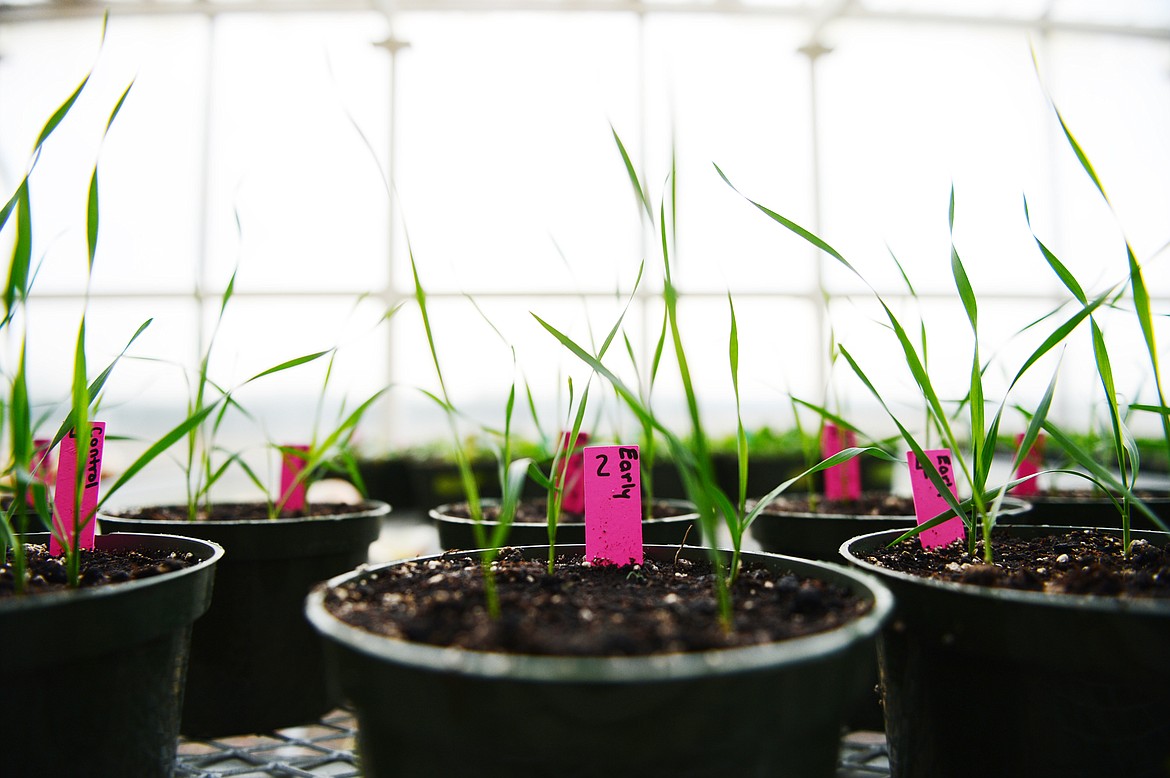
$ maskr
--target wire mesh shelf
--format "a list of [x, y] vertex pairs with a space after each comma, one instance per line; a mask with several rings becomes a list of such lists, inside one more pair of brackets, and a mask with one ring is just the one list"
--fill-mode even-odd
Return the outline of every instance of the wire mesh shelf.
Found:
[[[271, 733], [202, 740], [180, 740], [175, 778], [265, 778], [269, 777], [324, 778], [358, 778], [362, 775], [356, 753], [356, 723], [352, 713], [338, 709], [316, 723], [283, 729]], [[838, 778], [886, 778], [890, 775], [884, 735], [876, 732], [856, 732], [846, 735], [842, 742]]]

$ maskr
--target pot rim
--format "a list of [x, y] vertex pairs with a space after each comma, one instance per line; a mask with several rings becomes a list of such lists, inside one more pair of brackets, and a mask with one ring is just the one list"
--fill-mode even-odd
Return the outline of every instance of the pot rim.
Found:
[[[99, 510], [96, 515], [102, 522], [149, 522], [158, 526], [179, 528], [203, 525], [228, 526], [257, 526], [278, 523], [283, 526], [334, 521], [339, 521], [376, 516], [384, 516], [390, 513], [391, 507], [386, 501], [367, 499], [362, 503], [353, 505], [356, 510], [340, 514], [272, 519], [250, 519], [228, 520], [213, 519], [189, 520], [156, 519], [118, 515], [107, 510]], [[148, 510], [153, 507], [177, 507], [177, 503], [165, 505], [131, 506], [118, 509], [118, 512], [141, 510]]]
[[[853, 537], [839, 546], [839, 553], [852, 565], [870, 574], [912, 585], [917, 585], [963, 597], [989, 599], [1002, 602], [1049, 608], [1091, 610], [1106, 613], [1124, 613], [1157, 617], [1170, 617], [1170, 599], [1134, 598], [1041, 592], [999, 588], [977, 584], [935, 580], [874, 565], [855, 554], [852, 547], [878, 541], [891, 541], [904, 534], [905, 530], [896, 529], [870, 533]], [[1000, 526], [1004, 530], [1052, 530], [1051, 534], [1063, 534], [1086, 530], [1119, 534], [1121, 529], [1084, 527], [1067, 527], [1051, 525], [1021, 525]], [[1161, 536], [1170, 541], [1170, 533], [1142, 530], [1131, 530], [1131, 537], [1151, 539]]]
[[[695, 521], [698, 517], [698, 513], [694, 509], [694, 503], [682, 498], [653, 498], [657, 502], [690, 509], [689, 513], [663, 517], [653, 517], [647, 521], [657, 523], [662, 523], [672, 521]], [[453, 524], [465, 524], [472, 525], [477, 523], [469, 517], [454, 516], [444, 512], [461, 503], [444, 503], [428, 511], [428, 516], [434, 521], [440, 521]], [[584, 527], [586, 522], [580, 521], [557, 521], [557, 527]], [[483, 498], [481, 504], [494, 506], [499, 504], [499, 498]], [[499, 523], [494, 520], [484, 519], [481, 526], [495, 526]], [[526, 526], [545, 526], [540, 522], [518, 522]]]
[[[756, 671], [774, 666], [801, 664], [822, 656], [846, 651], [852, 643], [875, 636], [893, 609], [893, 596], [885, 585], [871, 576], [843, 566], [760, 552], [742, 552], [743, 560], [760, 557], [778, 560], [797, 574], [816, 577], [819, 570], [831, 572], [830, 578], [844, 578], [872, 602], [870, 610], [858, 618], [828, 631], [760, 645], [695, 652], [669, 653], [635, 657], [615, 656], [560, 657], [489, 652], [417, 643], [371, 633], [341, 621], [324, 608], [325, 591], [353, 577], [407, 562], [442, 558], [442, 554], [359, 569], [333, 578], [317, 587], [306, 597], [305, 612], [310, 623], [324, 636], [375, 659], [409, 668], [481, 678], [502, 678], [525, 682], [635, 683], [662, 682]], [[647, 545], [644, 550], [674, 555], [679, 546]], [[557, 546], [567, 553], [584, 551], [584, 545]], [[707, 549], [683, 546], [682, 553], [705, 554]], [[532, 551], [545, 549], [549, 546], [522, 546], [513, 548]]]
[[[13, 614], [32, 609], [51, 607], [82, 601], [103, 599], [161, 585], [185, 576], [197, 575], [202, 571], [215, 565], [225, 554], [223, 547], [212, 541], [172, 534], [154, 534], [118, 532], [95, 535], [95, 541], [100, 545], [107, 545], [121, 549], [132, 547], [128, 541], [138, 541], [139, 545], [146, 546], [162, 541], [181, 541], [180, 545], [187, 544], [202, 547], [209, 552], [204, 558], [189, 567], [145, 578], [96, 586], [38, 593], [0, 598], [0, 612]], [[42, 532], [24, 536], [33, 542], [48, 541], [50, 533]]]

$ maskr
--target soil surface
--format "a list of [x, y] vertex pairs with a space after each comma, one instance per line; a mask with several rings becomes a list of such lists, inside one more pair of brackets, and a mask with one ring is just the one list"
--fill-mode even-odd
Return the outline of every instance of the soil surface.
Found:
[[829, 501], [818, 495], [812, 505], [807, 494], [782, 495], [767, 506], [764, 513], [807, 513], [858, 516], [915, 516], [913, 498], [894, 495], [884, 492], [866, 492], [857, 500]]
[[788, 573], [774, 573], [754, 563], [744, 567], [733, 588], [734, 624], [730, 632], [720, 628], [711, 565], [706, 561], [656, 562], [648, 559], [640, 566], [588, 566], [578, 557], [559, 557], [553, 575], [548, 574], [546, 561], [523, 561], [519, 552], [505, 548], [495, 564], [502, 616], [494, 621], [487, 616], [479, 558], [456, 552], [439, 559], [407, 562], [362, 577], [326, 593], [326, 608], [341, 620], [374, 633], [417, 642], [477, 650], [540, 655], [616, 656], [695, 651], [759, 644], [828, 630], [863, 614], [870, 605], [843, 588]]
[[1121, 538], [1095, 530], [1082, 530], [1029, 539], [1015, 536], [1001, 527], [993, 538], [993, 565], [985, 564], [982, 557], [983, 541], [978, 541], [976, 557], [968, 555], [965, 542], [957, 542], [942, 548], [925, 550], [915, 538], [872, 553], [865, 558], [875, 565], [934, 579], [996, 587], [1069, 594], [1158, 598], [1170, 598], [1170, 551], [1141, 539], [1133, 541], [1129, 558], [1123, 557]]
[[[265, 520], [269, 518], [266, 504], [257, 502], [247, 503], [217, 503], [211, 506], [211, 511], [199, 509], [195, 521], [222, 521]], [[134, 510], [113, 512], [109, 515], [121, 518], [139, 520], [164, 521], [188, 521], [188, 513], [186, 505], [172, 505], [170, 506], [152, 506]], [[371, 508], [371, 504], [325, 503], [311, 503], [305, 510], [294, 512], [286, 511], [279, 514], [278, 519], [299, 518], [350, 514]]]
[[[522, 500], [518, 505], [514, 522], [546, 524], [547, 518], [547, 499]], [[692, 509], [674, 503], [656, 502], [651, 507], [651, 519], [667, 518], [694, 513]], [[470, 518], [470, 512], [467, 503], [460, 503], [452, 506], [446, 514], [458, 518]], [[586, 520], [583, 514], [566, 511], [562, 511], [559, 523], [582, 523]], [[494, 521], [498, 519], [500, 510], [498, 505], [485, 505], [483, 509], [484, 519]]]
[[[199, 561], [192, 555], [145, 549], [122, 551], [82, 550], [80, 560], [80, 584], [82, 588], [146, 578], [192, 566]], [[30, 575], [27, 592], [32, 593], [64, 590], [68, 588], [64, 557], [51, 557], [45, 544], [25, 544], [26, 562]], [[14, 596], [14, 574], [11, 566], [12, 554], [10, 549], [4, 565], [0, 567], [0, 597]]]

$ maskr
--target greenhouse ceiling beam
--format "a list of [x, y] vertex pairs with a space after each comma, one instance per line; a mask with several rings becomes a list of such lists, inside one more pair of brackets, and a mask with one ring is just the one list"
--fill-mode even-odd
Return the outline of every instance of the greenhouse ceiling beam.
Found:
[[[908, 11], [873, 10], [857, 2], [837, 3], [829, 2], [812, 6], [791, 7], [742, 4], [733, 0], [711, 3], [675, 2], [642, 2], [638, 0], [492, 0], [486, 3], [481, 0], [387, 0], [383, 4], [366, 0], [242, 0], [235, 2], [208, 0], [163, 3], [140, 0], [112, 4], [77, 0], [67, 3], [0, 4], [0, 24], [101, 15], [108, 8], [112, 15], [163, 15], [188, 14], [364, 12], [386, 7], [396, 12], [603, 12], [654, 14], [719, 14], [800, 19], [822, 27], [841, 19], [886, 23], [914, 23], [1006, 29], [1035, 30], [1054, 33], [1084, 33], [1170, 40], [1170, 26], [1156, 26], [1037, 18], [1011, 18]], [[827, 7], [834, 11], [826, 17], [823, 10]]]

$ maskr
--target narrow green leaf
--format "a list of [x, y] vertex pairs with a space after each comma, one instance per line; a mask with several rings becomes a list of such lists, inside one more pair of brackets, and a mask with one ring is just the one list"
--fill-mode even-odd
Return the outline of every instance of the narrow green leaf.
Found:
[[618, 148], [630, 181], [634, 189], [638, 202], [645, 211], [648, 219], [653, 223], [653, 215], [650, 202], [645, 194], [639, 177], [625, 146], [617, 132], [611, 125], [611, 131]]
[[297, 357], [264, 370], [248, 379], [244, 384], [248, 384], [262, 377], [287, 370], [313, 361], [325, 355], [333, 353], [336, 349], [330, 349]]
[[836, 259], [860, 278], [864, 279], [858, 271], [835, 249], [822, 239], [806, 229], [757, 202], [747, 197], [740, 192], [719, 167], [715, 165], [716, 171], [725, 183], [755, 207], [772, 219], [813, 245]]
[[83, 79], [67, 99], [57, 108], [43, 127], [36, 140], [33, 150], [38, 150], [64, 119], [76, 101], [87, 84], [92, 74], [92, 70]]
[[1066, 139], [1073, 150], [1082, 167], [1089, 176], [1104, 199], [1108, 202], [1108, 198], [1100, 181], [1094, 169], [1087, 156], [1071, 132], [1060, 111], [1056, 108], [1055, 103], [1051, 103]]
[[[879, 403], [902, 435], [904, 441], [922, 465], [924, 472], [946, 502], [970, 527], [972, 522], [962, 511], [956, 498], [945, 483], [934, 464], [914, 437], [892, 411], [864, 371], [844, 346], [838, 347], [841, 354], [853, 371]], [[950, 446], [954, 452], [958, 447], [952, 442]], [[957, 461], [962, 465], [963, 457], [956, 457]]]
[[89, 271], [92, 273], [96, 251], [99, 226], [98, 170], [95, 165], [91, 178], [88, 195], [87, 222], [87, 242]]
[[[117, 356], [106, 366], [86, 389], [86, 395], [91, 401], [99, 396], [113, 370], [139, 336], [146, 330], [154, 319], [147, 319], [135, 332], [123, 347]], [[51, 446], [56, 446], [74, 426], [73, 416], [70, 416], [63, 421], [52, 439]], [[84, 381], [84, 373], [79, 377]], [[81, 396], [75, 394], [75, 399]]]
[[16, 209], [17, 216], [16, 231], [12, 259], [5, 291], [6, 318], [11, 316], [17, 299], [23, 300], [27, 295], [32, 253], [32, 232], [30, 192], [27, 177], [19, 188]]
[[1032, 226], [1026, 196], [1024, 202], [1025, 220], [1033, 238], [1049, 266], [1063, 283], [1082, 305], [1087, 305], [1088, 301], [1085, 292], [1077, 280], [1064, 264], [1047, 247], [1036, 234]]
[[748, 528], [762, 512], [782, 494], [794, 484], [809, 476], [848, 461], [862, 454], [867, 453], [889, 462], [898, 463], [902, 461], [879, 448], [871, 447], [852, 447], [844, 449], [826, 458], [795, 476], [786, 480], [774, 488], [757, 501], [745, 518], [744, 529]]
[[187, 435], [189, 430], [201, 424], [214, 409], [217, 403], [213, 403], [194, 415], [187, 417], [165, 435], [153, 444], [127, 467], [113, 484], [106, 491], [98, 507], [99, 508], [126, 483], [151, 462], [175, 443]]

